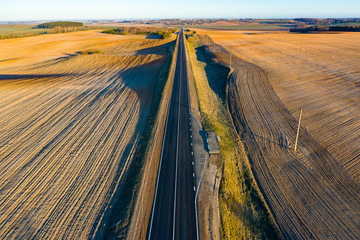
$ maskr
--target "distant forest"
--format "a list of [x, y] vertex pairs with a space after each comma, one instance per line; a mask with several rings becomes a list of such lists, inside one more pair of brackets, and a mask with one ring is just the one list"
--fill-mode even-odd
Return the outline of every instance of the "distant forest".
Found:
[[335, 31], [354, 32], [360, 32], [360, 26], [325, 26], [321, 25], [323, 26], [314, 26], [302, 27], [292, 28], [291, 27], [290, 32], [302, 32], [304, 33], [308, 32], [327, 31]]
[[329, 18], [325, 19], [317, 18], [295, 18], [294, 21], [298, 22], [302, 22], [308, 25], [319, 25], [330, 24], [328, 25], [335, 24], [339, 24], [356, 23], [360, 23], [360, 18]]
[[56, 22], [50, 22], [37, 25], [36, 28], [50, 29], [57, 27], [83, 27], [84, 25], [84, 24], [79, 22], [63, 21], [58, 21]]

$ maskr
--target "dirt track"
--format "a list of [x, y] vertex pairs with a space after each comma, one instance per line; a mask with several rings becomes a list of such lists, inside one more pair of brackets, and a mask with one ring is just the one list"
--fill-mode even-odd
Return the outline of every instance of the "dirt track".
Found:
[[[126, 37], [106, 35], [95, 32], [82, 32], [2, 41], [0, 48], [0, 133], [0, 235], [1, 239], [24, 238], [54, 238], [83, 239], [95, 236], [99, 226], [106, 222], [114, 194], [121, 183], [132, 158], [148, 115], [158, 74], [166, 58], [166, 45], [170, 40], [158, 40], [139, 37], [130, 40]], [[75, 52], [88, 49], [101, 49], [105, 54], [93, 55], [80, 55]], [[11, 52], [12, 58], [8, 59]]]
[[[297, 121], [281, 101], [274, 90], [265, 72], [255, 65], [233, 56], [233, 68], [236, 70], [229, 83], [229, 105], [236, 127], [246, 146], [255, 177], [278, 224], [284, 236], [289, 239], [357, 239], [360, 235], [360, 201], [359, 196], [360, 188], [339, 165], [335, 158], [324, 148], [318, 144], [310, 134], [303, 128], [300, 130], [299, 151], [295, 154], [293, 150]], [[228, 65], [229, 55], [222, 47], [217, 45], [215, 54], [220, 62]]]

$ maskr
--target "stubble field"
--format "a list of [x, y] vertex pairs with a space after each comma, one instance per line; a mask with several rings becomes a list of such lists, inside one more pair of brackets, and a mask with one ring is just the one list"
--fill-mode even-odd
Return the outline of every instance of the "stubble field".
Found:
[[[19, 39], [1, 40], [0, 47], [0, 210], [0, 237], [4, 239], [57, 238], [80, 239], [95, 237], [100, 227], [105, 225], [111, 210], [114, 195], [123, 181], [149, 114], [157, 77], [167, 57], [167, 48], [170, 40], [148, 39], [143, 36], [121, 36], [107, 35], [94, 31], [40, 36]], [[81, 51], [92, 52], [96, 50], [103, 54], [80, 54]]]
[[236, 34], [228, 32], [225, 33], [211, 33], [210, 35], [218, 43], [230, 49], [233, 54], [264, 69], [274, 89], [281, 100], [297, 119], [301, 106], [304, 110], [303, 123], [312, 136], [338, 160], [340, 165], [360, 184], [360, 85], [360, 70], [359, 63], [360, 45], [358, 33], [325, 34], [294, 34], [282, 33], [268, 34], [240, 32]]
[[[359, 83], [360, 72], [358, 59], [360, 48], [357, 33], [329, 34], [299, 34], [216, 31], [197, 30], [198, 33], [209, 35], [218, 45], [215, 54], [220, 62], [228, 66], [230, 58], [228, 52], [232, 53], [232, 66], [235, 72], [229, 82], [229, 103], [234, 122], [245, 144], [254, 174], [270, 209], [285, 238], [348, 239], [357, 238], [360, 234], [359, 220], [360, 216], [359, 182], [360, 162], [359, 152], [360, 126], [359, 104], [360, 100]], [[300, 107], [304, 108], [303, 125], [300, 132], [299, 151], [293, 152], [298, 116]], [[202, 35], [203, 44], [209, 42], [206, 36]]]

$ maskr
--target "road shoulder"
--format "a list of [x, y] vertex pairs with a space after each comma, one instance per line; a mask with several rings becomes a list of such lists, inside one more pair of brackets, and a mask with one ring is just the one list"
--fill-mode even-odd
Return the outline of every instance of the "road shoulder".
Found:
[[208, 149], [206, 142], [206, 136], [200, 111], [198, 94], [195, 86], [192, 63], [190, 59], [188, 42], [185, 40], [189, 85], [189, 91], [191, 107], [191, 117], [193, 136], [193, 144], [196, 179], [196, 200], [198, 228], [200, 239], [220, 239], [220, 229], [219, 231], [220, 221], [218, 195], [220, 184], [220, 176], [221, 172], [214, 163], [218, 158], [218, 156], [209, 156]]

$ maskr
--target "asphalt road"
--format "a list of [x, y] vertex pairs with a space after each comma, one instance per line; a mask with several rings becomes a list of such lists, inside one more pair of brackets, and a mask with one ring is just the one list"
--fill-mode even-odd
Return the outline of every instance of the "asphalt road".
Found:
[[191, 126], [190, 116], [188, 86], [185, 49], [184, 44], [183, 32], [181, 31], [179, 36], [178, 53], [172, 93], [169, 108], [168, 116], [165, 128], [165, 133], [161, 157], [159, 166], [159, 170], [152, 211], [147, 233], [148, 239], [154, 240], [181, 239], [197, 239], [195, 208], [194, 202], [195, 196], [195, 179], [193, 161]]

